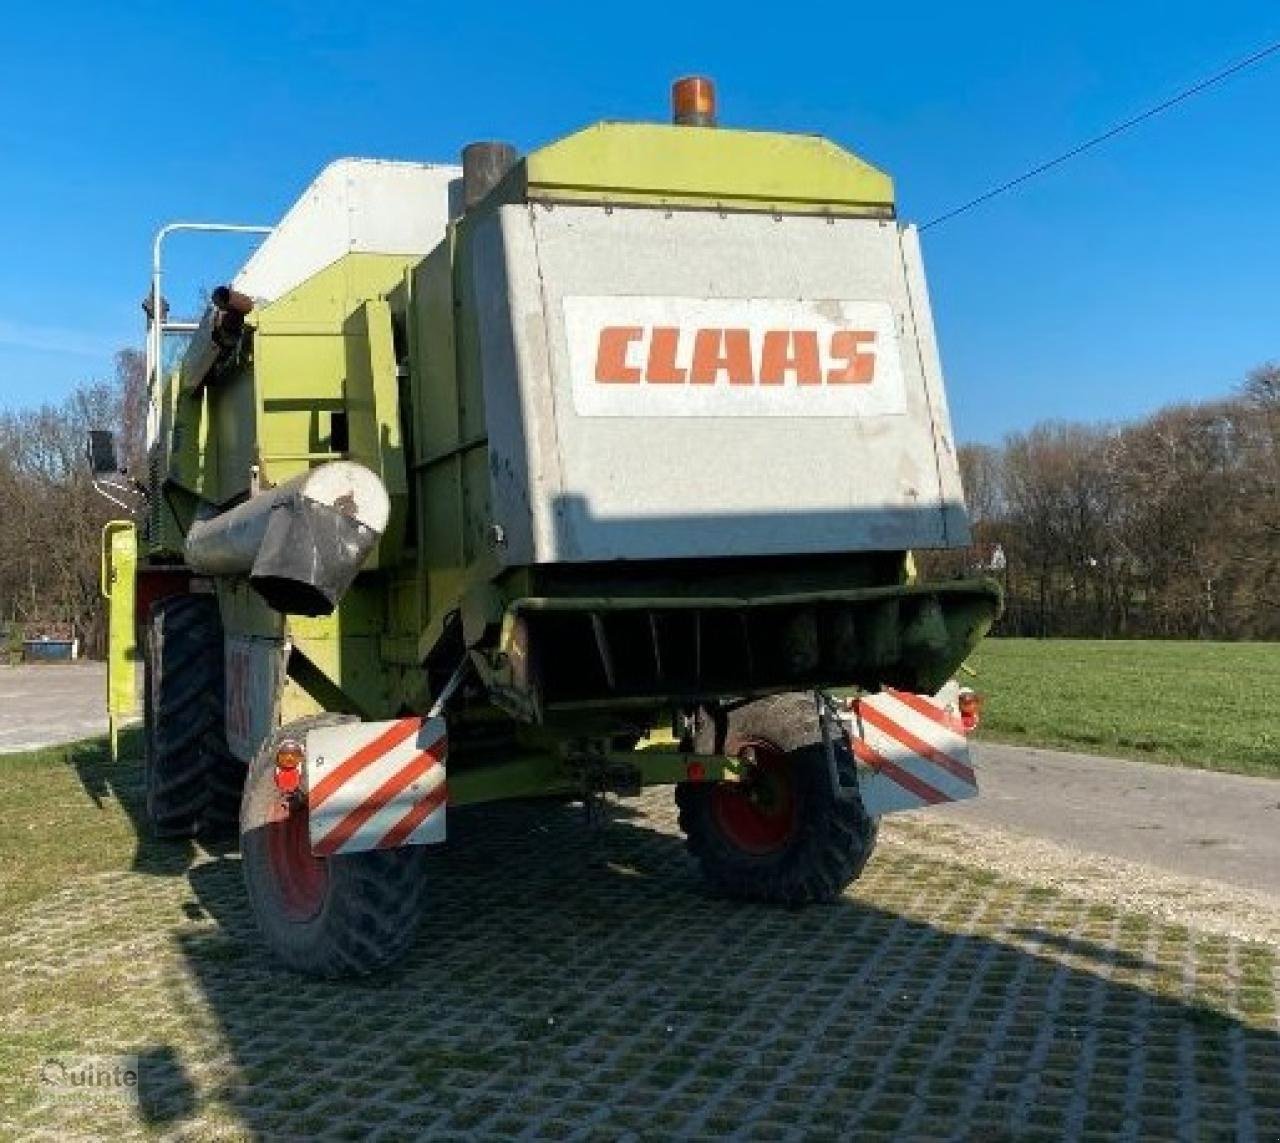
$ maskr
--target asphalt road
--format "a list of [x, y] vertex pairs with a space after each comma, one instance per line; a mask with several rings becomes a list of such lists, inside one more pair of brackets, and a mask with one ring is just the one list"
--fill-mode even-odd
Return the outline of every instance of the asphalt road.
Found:
[[972, 801], [927, 811], [973, 824], [993, 825], [1052, 840], [1086, 852], [1134, 861], [1184, 875], [1212, 879], [1280, 899], [1280, 779], [1249, 777], [1081, 754], [978, 742], [976, 748], [981, 796]]
[[0, 753], [28, 750], [107, 733], [105, 705], [106, 672], [104, 664], [94, 662], [0, 667]]
[[[1083, 852], [1119, 858], [1194, 877], [1206, 878], [1280, 899], [1280, 780], [1246, 777], [1079, 754], [977, 742], [976, 750], [982, 796], [972, 801], [926, 812], [977, 825], [992, 825], [1065, 844]], [[96, 662], [79, 664], [0, 668], [0, 752], [23, 750], [105, 733], [105, 668]]]

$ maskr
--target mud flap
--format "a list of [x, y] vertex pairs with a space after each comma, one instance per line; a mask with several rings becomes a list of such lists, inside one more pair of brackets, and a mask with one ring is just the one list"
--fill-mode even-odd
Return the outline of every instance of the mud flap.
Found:
[[304, 775], [311, 848], [318, 857], [411, 845], [437, 844], [446, 840], [446, 768], [448, 741], [445, 719], [413, 717], [387, 722], [354, 722], [315, 728], [306, 734]]
[[933, 697], [889, 689], [854, 700], [843, 718], [858, 765], [859, 785], [865, 809], [874, 816], [973, 798], [979, 793], [970, 750], [957, 705], [958, 688], [953, 681]]
[[249, 763], [279, 723], [279, 707], [282, 689], [286, 677], [289, 646], [284, 640], [244, 636], [229, 636], [224, 639], [224, 665], [226, 685], [225, 731], [228, 747], [237, 758]]

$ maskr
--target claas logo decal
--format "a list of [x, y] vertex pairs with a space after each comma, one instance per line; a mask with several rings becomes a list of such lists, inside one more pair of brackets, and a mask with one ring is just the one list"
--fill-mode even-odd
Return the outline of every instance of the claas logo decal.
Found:
[[770, 329], [754, 340], [750, 328], [688, 328], [613, 325], [600, 329], [595, 360], [594, 380], [601, 384], [691, 384], [770, 385], [871, 384], [875, 376], [877, 332], [873, 330], [838, 329], [824, 335], [815, 329]]
[[898, 320], [889, 303], [854, 300], [751, 299], [620, 296], [570, 296], [563, 299], [564, 325], [573, 411], [580, 417], [872, 417], [906, 412]]

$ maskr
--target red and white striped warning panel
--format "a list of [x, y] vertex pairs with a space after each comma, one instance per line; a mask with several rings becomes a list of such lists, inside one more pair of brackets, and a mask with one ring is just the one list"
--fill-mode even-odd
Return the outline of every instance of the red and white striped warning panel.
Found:
[[306, 784], [310, 839], [313, 852], [320, 857], [384, 848], [444, 842], [446, 834], [446, 775], [447, 737], [445, 719], [407, 718], [389, 722], [354, 722], [311, 730], [306, 737]]
[[845, 718], [859, 770], [860, 791], [868, 813], [876, 815], [975, 797], [978, 791], [977, 780], [971, 763], [969, 746], [955, 702], [957, 687], [951, 683], [934, 697], [887, 689], [855, 700]]

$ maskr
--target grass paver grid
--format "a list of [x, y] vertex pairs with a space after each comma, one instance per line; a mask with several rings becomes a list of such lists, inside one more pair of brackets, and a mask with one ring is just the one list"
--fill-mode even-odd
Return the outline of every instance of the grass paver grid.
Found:
[[[705, 895], [683, 852], [669, 801], [659, 793], [626, 805], [604, 833], [586, 832], [576, 811], [503, 807], [451, 819], [456, 846], [433, 856], [431, 912], [404, 971], [374, 981], [340, 984], [305, 981], [275, 969], [261, 951], [245, 906], [236, 856], [195, 853], [188, 862], [120, 827], [136, 804], [136, 781], [112, 776], [98, 810], [63, 765], [27, 769], [23, 794], [38, 798], [40, 783], [68, 820], [78, 796], [81, 836], [60, 849], [35, 846], [40, 891], [6, 894], [0, 927], [0, 1136], [79, 1138], [418, 1137], [846, 1139], [850, 1137], [1189, 1138], [1271, 1139], [1280, 1136], [1277, 948], [1188, 929], [894, 847], [885, 848], [844, 902], [796, 912], [721, 902]], [[138, 1053], [144, 1090], [141, 1108], [47, 1097], [36, 1078], [46, 1057]]]

